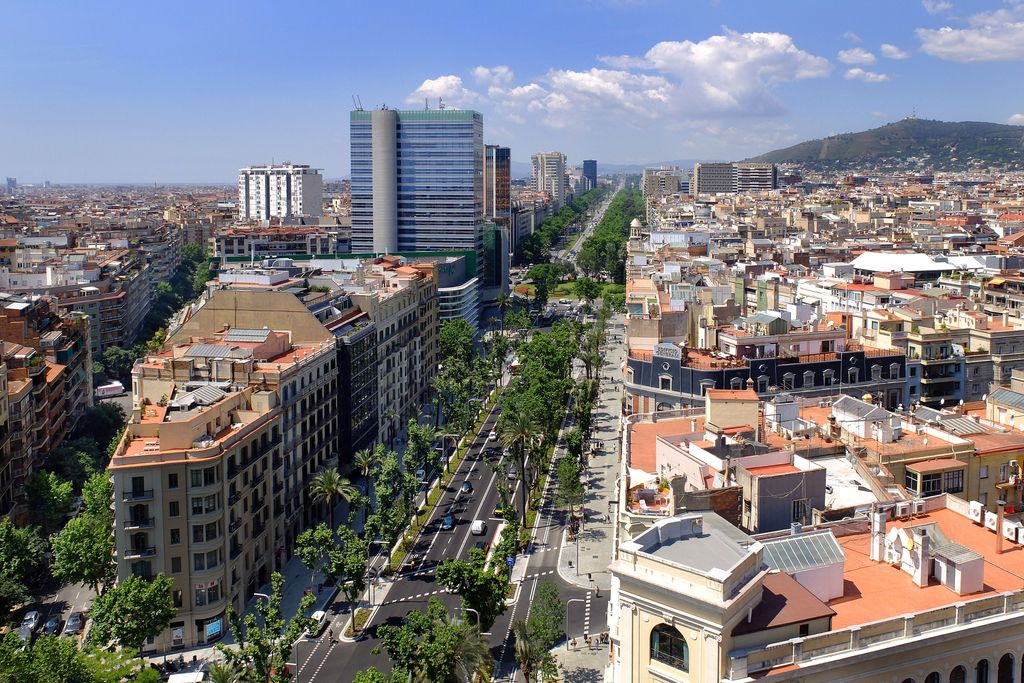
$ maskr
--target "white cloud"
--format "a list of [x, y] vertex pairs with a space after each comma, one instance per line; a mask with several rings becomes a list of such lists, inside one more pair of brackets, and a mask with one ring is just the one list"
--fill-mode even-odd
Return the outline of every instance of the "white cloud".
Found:
[[946, 0], [922, 0], [922, 4], [925, 10], [930, 14], [937, 14], [947, 12], [953, 8], [953, 3]]
[[910, 54], [909, 52], [905, 51], [894, 45], [890, 44], [882, 44], [880, 47], [880, 51], [883, 56], [890, 59], [901, 60], [909, 58]]
[[447, 105], [459, 106], [472, 104], [480, 100], [481, 95], [464, 87], [461, 77], [454, 75], [444, 75], [433, 79], [427, 79], [414, 91], [406, 99], [407, 103], [421, 104], [425, 99], [435, 101], [431, 103], [436, 105], [436, 100], [441, 99]]
[[876, 83], [885, 82], [889, 80], [886, 74], [869, 71], [856, 67], [846, 71], [844, 78], [848, 80], [860, 80], [869, 83]]
[[861, 37], [856, 33], [852, 31], [848, 31], [843, 34], [843, 38], [849, 42], [856, 44], [862, 42]]
[[1024, 125], [1024, 114], [1019, 113], [1015, 113], [1007, 119], [1007, 123], [1015, 125]]
[[421, 102], [423, 97], [440, 97], [453, 104], [485, 104], [509, 121], [522, 123], [531, 118], [553, 127], [576, 125], [581, 119], [622, 121], [631, 126], [661, 118], [668, 123], [731, 114], [746, 116], [777, 114], [785, 109], [774, 94], [781, 83], [827, 76], [832, 67], [828, 60], [797, 48], [790, 36], [779, 33], [738, 33], [730, 31], [699, 41], [666, 41], [655, 44], [644, 54], [600, 57], [605, 66], [580, 69], [553, 68], [537, 81], [517, 85], [509, 67], [476, 67], [470, 72], [477, 83], [487, 88], [484, 94], [467, 89], [458, 76], [449, 75], [427, 80], [407, 98], [409, 102]]
[[869, 51], [859, 47], [856, 47], [845, 50], [838, 51], [838, 60], [846, 64], [861, 64], [868, 65], [873, 64], [876, 60], [875, 55]]
[[945, 60], [966, 63], [996, 61], [1024, 60], [1024, 5], [1015, 3], [1008, 7], [988, 12], [978, 13], [967, 18], [968, 27], [958, 28], [947, 26], [936, 29], [919, 28], [915, 31], [921, 42], [921, 49], [925, 53]]
[[513, 81], [514, 75], [512, 71], [508, 66], [502, 65], [492, 67], [478, 66], [472, 70], [473, 76], [478, 83], [489, 86], [502, 86], [507, 85]]

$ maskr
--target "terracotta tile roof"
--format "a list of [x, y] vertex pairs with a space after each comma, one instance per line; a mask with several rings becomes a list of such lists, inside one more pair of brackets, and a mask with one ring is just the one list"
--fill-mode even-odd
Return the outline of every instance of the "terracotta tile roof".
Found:
[[920, 473], [930, 473], [962, 468], [966, 468], [967, 463], [951, 458], [940, 458], [936, 459], [928, 460], [906, 464], [906, 468]]
[[762, 600], [752, 612], [750, 621], [743, 620], [732, 630], [732, 635], [736, 636], [832, 616], [837, 612], [816, 597], [789, 575], [784, 573], [774, 573], [765, 577], [762, 589]]

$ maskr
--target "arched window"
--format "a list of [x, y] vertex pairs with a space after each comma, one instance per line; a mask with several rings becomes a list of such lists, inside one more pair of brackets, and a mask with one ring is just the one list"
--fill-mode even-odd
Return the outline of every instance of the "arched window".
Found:
[[730, 389], [735, 390], [739, 390], [743, 389], [744, 381], [741, 377], [733, 377], [730, 381]]
[[906, 678], [900, 683], [916, 683], [914, 678]]
[[881, 365], [875, 364], [871, 366], [871, 376], [872, 380], [881, 380], [882, 370]]
[[847, 381], [850, 383], [857, 383], [859, 380], [859, 368], [855, 367], [850, 367], [852, 368], [848, 368], [847, 375], [848, 373]]
[[650, 660], [666, 664], [674, 668], [684, 671], [688, 671], [688, 648], [684, 638], [676, 628], [666, 624], [662, 624], [655, 627], [651, 632], [650, 649]]
[[987, 659], [981, 659], [976, 666], [976, 683], [988, 683], [989, 665]]
[[931, 672], [925, 679], [924, 683], [941, 683], [941, 675], [937, 672]]
[[783, 375], [783, 390], [791, 390], [794, 388], [795, 374], [790, 372], [788, 372]]
[[831, 369], [825, 369], [823, 372], [823, 384], [826, 386], [831, 386], [835, 381], [835, 371]]
[[997, 683], [1013, 683], [1014, 679], [1013, 673], [1014, 665], [1014, 657], [1011, 653], [1006, 653], [999, 660], [997, 671]]
[[949, 683], [966, 683], [967, 679], [967, 672], [965, 667], [961, 665], [957, 665], [951, 672], [949, 676]]
[[892, 363], [889, 367], [889, 377], [894, 379], [900, 377], [900, 371], [901, 367], [899, 363]]
[[803, 387], [810, 387], [814, 386], [815, 379], [815, 375], [814, 371], [805, 371], [803, 374]]

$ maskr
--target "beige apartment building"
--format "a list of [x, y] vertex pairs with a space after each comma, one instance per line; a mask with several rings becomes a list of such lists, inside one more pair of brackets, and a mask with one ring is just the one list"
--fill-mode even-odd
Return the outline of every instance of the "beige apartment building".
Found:
[[742, 533], [711, 512], [684, 515], [658, 521], [651, 529], [620, 545], [611, 569], [609, 680], [619, 683], [710, 683], [762, 681], [928, 683], [1013, 682], [1022, 680], [1024, 648], [1024, 594], [1020, 580], [1024, 567], [1018, 536], [1007, 538], [1017, 520], [1003, 520], [1004, 535], [977, 521], [969, 503], [943, 494], [905, 510], [883, 505], [865, 518], [753, 537]]
[[[320, 469], [336, 464], [336, 353], [333, 341], [294, 342], [292, 332], [261, 328], [235, 328], [226, 325], [212, 335], [172, 340], [163, 352], [147, 357], [133, 369], [133, 414], [108, 466], [114, 482], [117, 577], [168, 575], [173, 581], [173, 600], [178, 612], [168, 629], [145, 647], [155, 652], [216, 642], [226, 630], [225, 615], [228, 604], [241, 611], [246, 602], [292, 554], [295, 537], [315, 520], [307, 489], [310, 478]], [[191, 329], [212, 325], [218, 308], [213, 307]]]

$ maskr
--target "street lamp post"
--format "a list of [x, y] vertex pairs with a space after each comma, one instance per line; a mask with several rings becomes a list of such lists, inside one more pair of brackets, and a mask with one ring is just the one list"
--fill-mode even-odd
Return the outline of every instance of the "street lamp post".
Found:
[[567, 600], [566, 605], [566, 646], [567, 652], [569, 649], [570, 638], [568, 633], [569, 629], [569, 605], [574, 602], [586, 603], [586, 599], [580, 599], [576, 598]]

